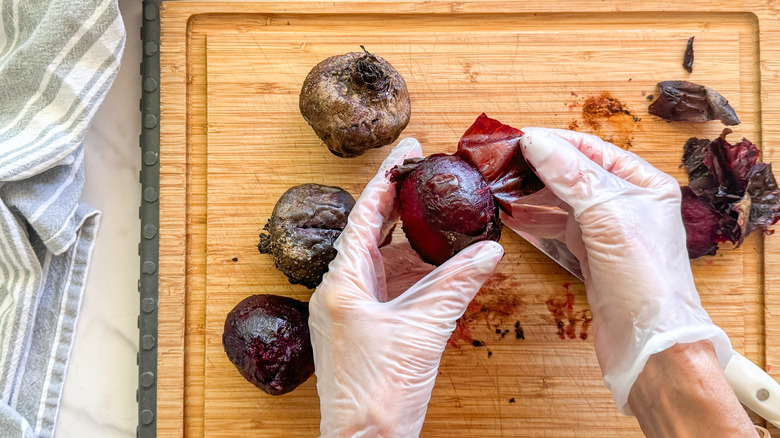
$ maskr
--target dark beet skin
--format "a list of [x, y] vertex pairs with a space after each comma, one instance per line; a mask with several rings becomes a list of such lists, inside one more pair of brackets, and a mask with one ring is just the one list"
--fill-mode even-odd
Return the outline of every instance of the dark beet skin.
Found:
[[686, 49], [684, 53], [683, 65], [684, 69], [690, 73], [693, 71], [694, 53], [693, 45], [695, 37], [691, 36], [687, 42]]
[[717, 238], [717, 234], [720, 224], [725, 219], [703, 200], [696, 197], [692, 190], [687, 186], [681, 188], [683, 201], [681, 207], [682, 215], [687, 237], [687, 246], [689, 258], [693, 259], [705, 255], [714, 255], [718, 249]]
[[242, 300], [228, 315], [224, 325], [223, 346], [228, 357], [244, 378], [270, 395], [280, 395], [291, 391], [308, 379], [314, 373], [314, 363], [308, 323], [309, 312], [307, 303], [286, 297], [271, 295], [253, 295]]
[[441, 154], [436, 154], [423, 159], [410, 160], [392, 171], [393, 179], [398, 182], [399, 212], [405, 234], [411, 245], [427, 263], [440, 265], [457, 253], [473, 243], [484, 240], [498, 241], [500, 237], [500, 224], [497, 205], [487, 184], [476, 169], [459, 157]]
[[346, 225], [348, 216], [355, 203], [354, 198], [347, 192], [340, 188], [314, 184], [302, 184], [288, 189], [279, 199], [270, 218], [264, 228], [267, 233], [261, 234], [258, 249], [261, 253], [273, 254], [276, 268], [286, 275], [292, 284], [301, 284], [313, 290], [320, 282], [330, 263], [335, 257], [337, 252], [333, 247], [334, 242]]
[[658, 97], [647, 109], [650, 114], [672, 121], [697, 122], [704, 122], [712, 120], [719, 120], [725, 125], [736, 125], [740, 123], [734, 110], [723, 96], [708, 87], [685, 81], [664, 81], [658, 83], [659, 92]]
[[389, 144], [396, 140], [410, 120], [410, 100], [405, 81], [389, 62], [378, 56], [364, 51], [327, 58], [315, 66], [305, 79], [300, 93], [299, 104], [301, 114], [332, 153], [340, 157], [356, 157], [371, 149]]
[[689, 185], [682, 188], [682, 206], [683, 220], [688, 236], [688, 250], [691, 258], [715, 254], [718, 243], [729, 241], [739, 246], [748, 234], [758, 229], [767, 234], [773, 234], [769, 228], [780, 219], [780, 191], [770, 165], [758, 162], [760, 150], [744, 137], [739, 143], [731, 144], [725, 138], [732, 131], [726, 128], [716, 140], [692, 138], [685, 143], [683, 163], [689, 175]]
[[535, 174], [522, 155], [519, 144], [523, 132], [489, 117], [483, 113], [475, 121], [463, 135], [459, 141], [456, 155], [464, 159], [478, 170], [489, 186], [491, 191], [503, 209], [510, 213], [512, 203], [543, 188], [543, 184]]

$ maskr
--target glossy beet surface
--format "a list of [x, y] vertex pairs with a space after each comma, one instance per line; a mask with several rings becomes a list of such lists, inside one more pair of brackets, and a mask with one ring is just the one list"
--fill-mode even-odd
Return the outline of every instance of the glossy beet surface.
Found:
[[500, 237], [500, 225], [497, 205], [486, 182], [475, 168], [459, 157], [439, 154], [422, 159], [410, 160], [393, 170], [393, 177], [398, 183], [399, 211], [405, 233], [411, 245], [426, 262], [439, 265], [472, 243], [488, 239], [498, 241]]
[[273, 295], [253, 295], [243, 300], [229, 313], [225, 322], [223, 337], [223, 346], [228, 357], [237, 368], [243, 377], [256, 386], [271, 395], [280, 395], [291, 391], [308, 379], [314, 372], [313, 355], [308, 324], [308, 304], [291, 298]]

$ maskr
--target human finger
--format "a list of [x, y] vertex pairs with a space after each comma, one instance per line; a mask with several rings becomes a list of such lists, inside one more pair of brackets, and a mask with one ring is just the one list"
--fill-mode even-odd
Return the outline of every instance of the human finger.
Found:
[[403, 163], [404, 159], [422, 156], [421, 146], [417, 140], [412, 138], [408, 138], [401, 141], [390, 153], [380, 166], [376, 174], [367, 185], [356, 202], [350, 214], [347, 225], [333, 246], [339, 251], [348, 251], [352, 250], [365, 251], [370, 246], [378, 246], [388, 228], [388, 223], [392, 216], [396, 193], [395, 184], [390, 181], [389, 171], [395, 166]]
[[[671, 183], [673, 187], [679, 186], [672, 177], [662, 172], [637, 155], [621, 148], [594, 135], [569, 130], [557, 129], [550, 129], [548, 131], [566, 140], [587, 157], [609, 172], [637, 186], [651, 188], [666, 187]], [[539, 128], [528, 128], [532, 131]]]
[[621, 178], [612, 174], [588, 158], [567, 140], [544, 129], [529, 129], [521, 139], [521, 149], [525, 158], [545, 185], [549, 189], [560, 199], [572, 208], [575, 216], [593, 206], [630, 190], [632, 185]]
[[423, 326], [448, 337], [454, 326], [456, 319], [463, 315], [467, 306], [482, 286], [491, 276], [504, 254], [503, 246], [493, 241], [482, 241], [471, 245], [454, 256], [422, 279], [395, 300], [388, 303], [396, 307], [398, 317], [406, 319], [409, 323]]

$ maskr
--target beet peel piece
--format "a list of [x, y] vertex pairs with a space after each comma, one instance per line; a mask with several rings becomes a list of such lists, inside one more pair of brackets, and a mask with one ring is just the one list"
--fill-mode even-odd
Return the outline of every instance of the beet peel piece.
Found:
[[280, 395], [290, 392], [308, 379], [314, 372], [313, 354], [308, 323], [308, 304], [288, 297], [273, 295], [254, 295], [244, 299], [229, 312], [225, 322], [222, 340], [224, 349], [228, 357], [245, 379], [270, 395]]
[[683, 68], [691, 74], [693, 70], [694, 54], [693, 45], [695, 36], [693, 36], [688, 39], [686, 46], [686, 49], [684, 53]]
[[488, 185], [477, 170], [466, 161], [454, 155], [435, 154], [423, 159], [408, 160], [391, 170], [391, 179], [397, 183], [399, 210], [403, 230], [410, 244], [424, 261], [438, 266], [473, 243], [484, 240], [498, 241], [500, 237], [500, 223], [497, 205]]
[[734, 110], [723, 96], [708, 87], [690, 82], [684, 81], [664, 81], [658, 83], [659, 93], [658, 97], [648, 108], [649, 113], [670, 121], [703, 122], [714, 120], [719, 120], [726, 125], [736, 125], [740, 123]]
[[750, 206], [749, 219], [746, 234], [758, 229], [768, 235], [774, 232], [767, 227], [774, 225], [780, 218], [780, 189], [773, 174], [770, 164], [758, 163], [751, 170], [749, 176], [749, 180], [746, 191], [750, 201]]
[[715, 255], [718, 247], [715, 236], [720, 223], [721, 217], [716, 211], [703, 200], [696, 197], [692, 190], [688, 186], [681, 187], [682, 193], [682, 215], [687, 237], [687, 246], [689, 257], [693, 259], [705, 255]]
[[489, 186], [491, 191], [504, 211], [511, 211], [510, 205], [520, 198], [541, 190], [544, 186], [522, 155], [519, 142], [523, 132], [517, 129], [493, 119], [482, 113], [463, 135], [459, 141], [456, 155], [464, 159], [477, 169]]
[[689, 257], [694, 258], [704, 255], [713, 255], [717, 249], [717, 243], [729, 241], [737, 246], [755, 229], [771, 235], [769, 228], [780, 219], [780, 191], [770, 165], [757, 162], [760, 152], [756, 146], [744, 138], [739, 143], [731, 144], [725, 138], [732, 131], [726, 128], [716, 140], [691, 138], [686, 143], [683, 156], [683, 163], [689, 175], [689, 184], [682, 189], [682, 215], [688, 238]]

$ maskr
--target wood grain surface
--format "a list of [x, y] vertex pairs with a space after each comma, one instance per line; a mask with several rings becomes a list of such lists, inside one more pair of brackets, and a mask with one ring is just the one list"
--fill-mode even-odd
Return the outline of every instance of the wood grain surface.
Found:
[[[317, 436], [319, 409], [314, 377], [290, 394], [272, 398], [245, 381], [223, 353], [221, 339], [225, 314], [248, 294], [271, 293], [307, 300], [312, 291], [289, 284], [268, 256], [257, 253], [258, 235], [280, 195], [292, 185], [309, 182], [341, 186], [357, 197], [391, 147], [372, 150], [357, 159], [340, 159], [329, 153], [300, 115], [297, 95], [308, 70], [325, 57], [366, 48], [390, 61], [407, 81], [412, 103], [412, 120], [402, 136], [419, 139], [425, 154], [454, 151], [459, 137], [482, 111], [510, 125], [570, 128], [596, 133], [636, 153], [684, 182], [684, 170], [679, 168], [683, 143], [691, 136], [714, 138], [723, 130], [720, 124], [667, 123], [646, 113], [657, 81], [683, 79], [708, 85], [727, 97], [742, 121], [731, 139], [749, 138], [762, 148], [764, 161], [776, 161], [780, 108], [771, 97], [780, 95], [779, 70], [777, 13], [763, 3], [741, 2], [716, 13], [708, 2], [604, 4], [570, 2], [551, 12], [548, 2], [445, 2], [243, 3], [165, 2], [162, 9], [160, 303], [157, 428], [159, 436]], [[588, 309], [582, 284], [507, 229], [501, 241], [507, 253], [496, 274], [475, 299], [443, 357], [422, 437], [642, 436], [635, 420], [619, 414], [603, 384], [593, 349]], [[771, 318], [778, 311], [778, 239], [751, 235], [738, 250], [725, 246], [718, 255], [692, 262], [704, 306], [731, 337], [734, 348], [768, 370], [780, 361], [778, 323]], [[582, 115], [585, 101], [604, 96], [618, 100], [630, 114], [590, 120]], [[685, 41], [696, 35], [694, 73], [681, 69]]]

